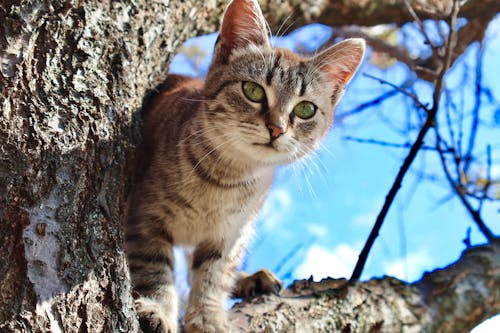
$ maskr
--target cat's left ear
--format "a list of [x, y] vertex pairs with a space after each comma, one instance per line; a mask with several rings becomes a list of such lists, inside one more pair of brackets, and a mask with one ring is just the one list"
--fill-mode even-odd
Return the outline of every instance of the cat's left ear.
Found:
[[321, 69], [326, 75], [329, 80], [338, 84], [347, 84], [357, 71], [363, 59], [365, 50], [365, 41], [360, 38], [354, 38], [350, 39], [347, 39], [330, 47], [313, 58], [313, 62], [316, 67]]
[[266, 22], [259, 5], [256, 0], [233, 0], [227, 7], [224, 15], [220, 32], [216, 45], [214, 57], [215, 61], [226, 62], [233, 51], [238, 49], [247, 47], [251, 44], [258, 46], [269, 46], [268, 31], [266, 27]]

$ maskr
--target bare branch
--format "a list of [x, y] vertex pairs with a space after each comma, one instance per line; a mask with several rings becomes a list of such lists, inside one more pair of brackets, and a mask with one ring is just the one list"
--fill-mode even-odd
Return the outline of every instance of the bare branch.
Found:
[[336, 121], [338, 122], [350, 116], [360, 113], [365, 110], [372, 107], [379, 105], [384, 101], [392, 97], [398, 93], [398, 90], [392, 90], [388, 92], [387, 92], [380, 96], [367, 102], [365, 102], [361, 104], [355, 108], [351, 110], [340, 113], [336, 115]]
[[[428, 44], [432, 47], [434, 51], [431, 57], [423, 59], [418, 58], [410, 54], [407, 49], [400, 45], [393, 46], [388, 44], [378, 37], [369, 33], [365, 29], [354, 26], [336, 27], [333, 31], [331, 36], [319, 49], [325, 48], [333, 44], [338, 37], [348, 38], [357, 37], [364, 38], [374, 51], [388, 55], [409, 66], [417, 75], [421, 79], [432, 82], [443, 65], [443, 51], [444, 45], [440, 46], [433, 45], [426, 33], [424, 35]], [[489, 23], [493, 17], [495, 13], [486, 13], [483, 16], [470, 20], [465, 26], [458, 30], [458, 37], [452, 55], [452, 64], [459, 58], [472, 43], [482, 41], [486, 30]], [[424, 24], [420, 21], [417, 25], [422, 29]]]
[[482, 61], [484, 50], [481, 44], [481, 48], [478, 50], [477, 61], [476, 73], [475, 86], [475, 103], [473, 108], [472, 115], [471, 127], [469, 135], [469, 140], [464, 156], [464, 162], [463, 169], [466, 174], [469, 169], [473, 150], [475, 145], [475, 139], [476, 139], [479, 122], [479, 113], [481, 108], [482, 102], [482, 91], [481, 87], [482, 71]]
[[489, 242], [492, 242], [496, 237], [491, 230], [487, 227], [480, 214], [480, 211], [473, 208], [471, 204], [466, 197], [466, 190], [461, 184], [456, 182], [453, 178], [447, 164], [444, 156], [444, 152], [441, 151], [442, 140], [438, 130], [438, 127], [434, 127], [437, 140], [436, 141], [436, 149], [438, 150], [442, 168], [449, 183], [452, 188], [459, 198], [466, 209], [469, 213], [481, 232]]
[[350, 279], [350, 284], [354, 284], [359, 280], [369, 253], [378, 235], [389, 209], [392, 204], [401, 185], [405, 175], [409, 169], [420, 149], [423, 145], [423, 139], [431, 127], [435, 126], [435, 119], [439, 106], [439, 101], [444, 81], [444, 76], [451, 64], [452, 51], [456, 43], [456, 33], [455, 29], [457, 16], [460, 8], [458, 1], [454, 1], [452, 13], [449, 20], [450, 32], [446, 44], [446, 51], [444, 65], [439, 74], [435, 83], [435, 88], [433, 96], [433, 104], [432, 109], [428, 110], [427, 117], [415, 141], [403, 163], [392, 186], [387, 195], [383, 206], [377, 218], [373, 228], [361, 252], [357, 263]]
[[[479, 17], [469, 21], [465, 26], [458, 30], [457, 37], [451, 54], [450, 67], [465, 51], [472, 43], [478, 41], [478, 42], [482, 41], [489, 22], [490, 22], [495, 13], [486, 13], [483, 17]], [[447, 44], [440, 48], [438, 48], [438, 52], [434, 52], [430, 58], [425, 59], [421, 59], [419, 63], [414, 68], [419, 78], [432, 82], [438, 72], [440, 72], [444, 60], [440, 51], [441, 48], [447, 48]]]
[[[352, 141], [360, 143], [364, 143], [382, 146], [386, 147], [399, 148], [411, 148], [412, 144], [408, 142], [404, 143], [397, 143], [382, 141], [383, 140], [369, 139], [360, 138], [349, 136], [343, 136], [342, 139], [350, 141]], [[421, 150], [425, 150], [436, 151], [435, 147], [426, 146], [422, 145]], [[453, 148], [450, 148], [446, 151], [449, 153], [454, 153], [454, 152]]]
[[421, 32], [425, 38], [427, 44], [431, 46], [434, 50], [436, 47], [430, 38], [422, 21], [418, 16], [411, 5], [408, 0], [403, 0], [404, 3], [406, 8], [407, 8], [408, 12], [411, 16], [418, 26]]
[[491, 145], [487, 145], [487, 156], [486, 177], [486, 183], [483, 190], [483, 197], [480, 199], [479, 206], [478, 210], [480, 211], [482, 208], [483, 203], [486, 198], [488, 198], [488, 193], [489, 187], [493, 184], [491, 176], [491, 167], [492, 163], [491, 154]]
[[[291, 29], [295, 29], [307, 23], [316, 22], [332, 26], [358, 25], [363, 26], [373, 26], [382, 24], [393, 23], [399, 25], [413, 21], [413, 18], [406, 8], [399, 1], [389, 0], [368, 1], [364, 0], [339, 1], [333, 0], [318, 2], [309, 1], [297, 2], [293, 5], [280, 1], [265, 0], [261, 4], [271, 27], [278, 30], [282, 21], [291, 13], [294, 13], [289, 19]], [[432, 19], [437, 20], [444, 20], [450, 17], [453, 6], [453, 0], [430, 1], [426, 0], [408, 0], [411, 6], [417, 16], [422, 20]], [[496, 0], [469, 0], [461, 7], [460, 16], [469, 19], [492, 13], [500, 12], [500, 3]]]
[[381, 78], [376, 77], [372, 75], [363, 72], [363, 76], [365, 76], [375, 80], [379, 81], [379, 83], [388, 85], [390, 86], [399, 92], [409, 97], [414, 101], [415, 105], [419, 108], [421, 108], [428, 112], [429, 112], [428, 105], [421, 103], [418, 97], [414, 94], [405, 89], [398, 86]]

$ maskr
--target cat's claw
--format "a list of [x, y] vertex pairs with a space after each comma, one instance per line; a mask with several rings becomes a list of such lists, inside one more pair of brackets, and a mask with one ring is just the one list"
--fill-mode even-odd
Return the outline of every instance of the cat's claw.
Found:
[[253, 274], [241, 279], [237, 282], [232, 294], [233, 297], [238, 298], [245, 298], [259, 296], [257, 295], [270, 294], [279, 295], [280, 292], [283, 286], [282, 282], [272, 273], [266, 269], [263, 269]]
[[177, 333], [177, 320], [171, 320], [162, 312], [159, 304], [143, 299], [139, 299], [135, 301], [135, 305], [139, 318], [139, 322], [141, 330], [145, 333]]

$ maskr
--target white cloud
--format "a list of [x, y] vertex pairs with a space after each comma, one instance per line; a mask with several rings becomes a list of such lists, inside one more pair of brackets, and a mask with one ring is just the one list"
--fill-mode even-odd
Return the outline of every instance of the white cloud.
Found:
[[314, 236], [319, 239], [324, 238], [328, 233], [328, 227], [324, 225], [320, 224], [312, 223], [308, 223], [306, 226], [306, 228], [307, 232], [313, 236]]
[[355, 226], [364, 227], [369, 227], [371, 228], [375, 222], [376, 218], [379, 213], [380, 209], [382, 206], [383, 201], [379, 200], [376, 200], [373, 205], [373, 208], [368, 211], [366, 211], [357, 215], [353, 217], [352, 222]]
[[291, 196], [289, 192], [283, 189], [272, 189], [265, 201], [260, 213], [260, 218], [262, 221], [262, 225], [265, 230], [269, 231], [277, 229], [284, 220], [287, 212], [289, 212], [292, 206], [292, 200]]
[[353, 225], [363, 227], [369, 227], [373, 226], [376, 217], [378, 212], [374, 211], [370, 211], [370, 212], [363, 213], [358, 215], [353, 218]]
[[176, 246], [174, 249], [174, 256], [175, 264], [174, 275], [175, 287], [178, 294], [179, 308], [180, 312], [184, 314], [188, 304], [189, 292], [190, 292], [189, 277], [188, 266], [189, 264], [186, 257], [186, 253], [192, 252], [194, 250]]
[[308, 249], [303, 262], [299, 264], [294, 274], [296, 278], [307, 278], [312, 274], [316, 280], [328, 277], [336, 278], [345, 277], [349, 277], [353, 269], [358, 257], [358, 252], [347, 244], [341, 244], [331, 250], [315, 244]]
[[395, 277], [399, 279], [411, 282], [420, 279], [423, 271], [431, 269], [433, 266], [433, 262], [432, 258], [426, 251], [422, 250], [422, 251], [411, 253], [406, 256], [406, 257], [383, 263], [384, 270], [384, 274]]
[[[340, 244], [332, 249], [327, 248], [314, 243], [306, 252], [304, 260], [297, 267], [294, 273], [295, 278], [308, 278], [311, 274], [317, 280], [328, 277], [337, 278], [350, 276], [358, 259], [359, 251], [347, 244]], [[432, 269], [434, 261], [427, 251], [421, 249], [421, 251], [410, 253], [404, 258], [382, 262], [383, 274], [395, 277], [402, 280], [409, 281], [414, 281], [420, 279], [423, 271]]]
[[495, 180], [500, 179], [500, 165], [494, 165], [492, 166], [491, 167], [491, 176], [492, 180]]
[[487, 333], [498, 332], [498, 328], [500, 325], [500, 314], [497, 315], [483, 322], [472, 330], [471, 329], [470, 333]]

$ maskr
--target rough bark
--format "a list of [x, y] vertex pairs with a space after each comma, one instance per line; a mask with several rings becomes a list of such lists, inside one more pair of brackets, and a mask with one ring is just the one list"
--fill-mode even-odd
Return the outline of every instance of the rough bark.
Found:
[[[371, 1], [367, 0], [299, 0], [280, 1], [266, 0], [261, 2], [265, 13], [273, 13], [266, 16], [272, 29], [278, 31], [282, 22], [286, 19], [284, 25], [288, 30], [296, 28], [310, 22], [317, 22], [331, 26], [357, 25], [364, 26], [372, 26], [382, 24], [393, 24], [400, 25], [414, 20], [402, 1], [386, 0]], [[433, 19], [439, 20], [448, 18], [452, 10], [453, 0], [407, 0], [420, 20]], [[460, 11], [460, 17], [468, 18], [476, 18], [500, 11], [500, 3], [495, 0], [472, 0], [464, 3]]]
[[346, 280], [327, 279], [320, 282], [314, 282], [307, 280], [297, 281], [283, 292], [281, 297], [273, 296], [260, 297], [240, 303], [233, 308], [230, 314], [232, 322], [242, 332], [262, 333], [267, 332], [284, 332], [288, 333], [301, 332], [415, 332], [466, 333], [482, 321], [500, 312], [500, 240], [491, 244], [467, 249], [459, 260], [445, 268], [426, 273], [420, 281], [410, 284], [388, 277], [366, 281], [346, 288]]
[[0, 4], [1, 77], [0, 152], [0, 331], [133, 332], [137, 329], [121, 240], [120, 217], [128, 183], [128, 172], [133, 150], [138, 138], [138, 122], [133, 115], [139, 110], [144, 94], [166, 77], [169, 59], [180, 43], [199, 31], [201, 26], [214, 31], [223, 6], [219, 3], [203, 1], [168, 4], [163, 1], [86, 2], [22, 1]]
[[[215, 31], [226, 2], [193, 0], [168, 2], [159, 0], [112, 1], [19, 1], [0, 1], [0, 332], [134, 332], [137, 328], [123, 250], [120, 220], [129, 182], [129, 170], [133, 162], [134, 148], [139, 139], [140, 120], [137, 115], [146, 92], [160, 83], [166, 76], [169, 61], [180, 44], [195, 34]], [[335, 24], [357, 24], [400, 23], [410, 17], [401, 18], [395, 10], [380, 15], [372, 2], [332, 2], [329, 10], [322, 11], [325, 7], [305, 6], [303, 1], [291, 1], [279, 5], [268, 3], [263, 7], [275, 27], [291, 13], [297, 18], [295, 25], [316, 19]], [[470, 1], [477, 5], [467, 13], [471, 16], [486, 5], [496, 8], [499, 4], [494, 1]], [[342, 13], [343, 21], [328, 14], [333, 7], [335, 13]], [[357, 5], [362, 7], [369, 15], [360, 15]]]

